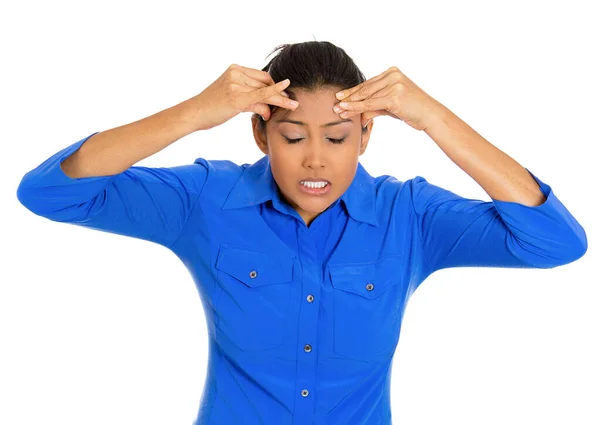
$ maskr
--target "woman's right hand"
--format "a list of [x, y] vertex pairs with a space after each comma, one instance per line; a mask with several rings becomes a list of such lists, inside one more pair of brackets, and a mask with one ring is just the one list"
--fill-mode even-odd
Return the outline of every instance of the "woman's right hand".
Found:
[[198, 130], [206, 130], [217, 126], [229, 120], [241, 112], [254, 112], [262, 116], [265, 121], [270, 118], [270, 109], [268, 104], [295, 110], [297, 106], [293, 104], [286, 94], [282, 93], [289, 84], [289, 80], [283, 80], [276, 84], [268, 73], [263, 71], [232, 64], [227, 69], [219, 78], [199, 94], [189, 100], [195, 103], [198, 107], [197, 124]]

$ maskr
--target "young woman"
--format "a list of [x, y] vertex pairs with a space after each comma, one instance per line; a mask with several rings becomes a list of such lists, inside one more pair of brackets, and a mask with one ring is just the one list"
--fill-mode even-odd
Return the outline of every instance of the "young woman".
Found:
[[[52, 220], [143, 239], [166, 246], [180, 258], [192, 275], [202, 299], [210, 337], [208, 372], [196, 425], [239, 424], [357, 424], [374, 425], [391, 424], [390, 393], [390, 366], [399, 337], [403, 314], [410, 295], [437, 269], [466, 266], [550, 268], [572, 262], [585, 254], [588, 242], [583, 228], [554, 194], [551, 187], [483, 138], [439, 102], [427, 95], [395, 66], [368, 81], [344, 50], [330, 43], [314, 41], [277, 47], [281, 52], [261, 71], [233, 64], [201, 94], [144, 119], [85, 137], [55, 154], [24, 176], [16, 192], [21, 203], [34, 213]], [[357, 160], [367, 148], [375, 116], [388, 114], [425, 133], [490, 195], [491, 202], [463, 198], [419, 176], [403, 182], [391, 176], [372, 177]], [[227, 160], [196, 159], [195, 163], [160, 169], [133, 165], [192, 132], [213, 128], [244, 111], [252, 111], [253, 136], [264, 155], [257, 163], [239, 165]]]

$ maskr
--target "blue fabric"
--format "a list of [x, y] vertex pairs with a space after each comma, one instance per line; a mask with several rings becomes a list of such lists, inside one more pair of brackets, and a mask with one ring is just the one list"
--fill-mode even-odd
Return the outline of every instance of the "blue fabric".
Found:
[[91, 135], [56, 153], [23, 177], [16, 194], [20, 202], [35, 214], [54, 220], [151, 241], [169, 248], [187, 267], [198, 289], [205, 312], [210, 344], [207, 377], [195, 425], [245, 424], [304, 425], [391, 424], [390, 385], [392, 359], [399, 338], [403, 314], [409, 297], [433, 271], [451, 267], [499, 267], [550, 268], [576, 261], [587, 251], [587, 237], [582, 227], [553, 193], [552, 188], [533, 175], [546, 199], [542, 205], [531, 207], [512, 202], [466, 199], [417, 177], [403, 182], [389, 176], [371, 177], [360, 163], [350, 188], [308, 227], [281, 195], [271, 173], [268, 155], [253, 164], [236, 165], [232, 161], [197, 159], [191, 164], [167, 168], [132, 167], [118, 175], [72, 179], [65, 175], [59, 164], [80, 147]]

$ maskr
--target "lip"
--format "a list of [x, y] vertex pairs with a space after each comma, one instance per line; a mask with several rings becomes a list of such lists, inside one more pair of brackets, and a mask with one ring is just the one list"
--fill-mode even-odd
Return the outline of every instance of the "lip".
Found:
[[301, 179], [300, 182], [305, 181], [315, 182], [319, 182], [324, 181], [330, 184], [331, 184], [327, 179], [321, 178], [304, 178], [306, 179]]
[[327, 181], [328, 184], [325, 187], [321, 188], [312, 188], [305, 186], [301, 183], [300, 182], [298, 183], [299, 187], [299, 190], [303, 193], [313, 196], [323, 196], [327, 194], [330, 190], [331, 188], [331, 183], [326, 180], [320, 179], [322, 180], [312, 179], [307, 179], [302, 181]]

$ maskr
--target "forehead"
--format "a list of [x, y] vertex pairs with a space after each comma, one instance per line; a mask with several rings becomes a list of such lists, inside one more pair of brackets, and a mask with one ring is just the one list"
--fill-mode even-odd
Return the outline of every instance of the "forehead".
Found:
[[286, 90], [290, 98], [299, 102], [299, 106], [294, 110], [278, 107], [269, 120], [275, 126], [280, 126], [304, 128], [313, 125], [324, 128], [339, 128], [348, 127], [355, 121], [351, 118], [342, 119], [332, 108], [338, 101], [334, 95], [340, 88], [324, 88], [316, 91], [296, 90]]
[[[282, 125], [286, 124], [295, 126], [306, 127], [310, 126], [309, 122], [293, 119], [288, 116], [286, 117], [275, 118], [273, 121], [276, 125]], [[337, 127], [348, 126], [353, 123], [352, 119], [348, 118], [343, 119], [338, 117], [339, 118], [332, 121], [320, 124], [318, 125], [322, 128], [333, 128]]]

